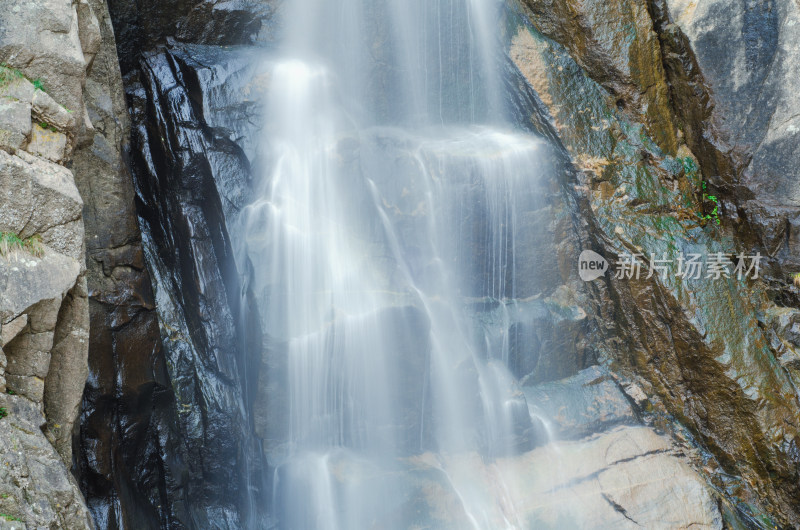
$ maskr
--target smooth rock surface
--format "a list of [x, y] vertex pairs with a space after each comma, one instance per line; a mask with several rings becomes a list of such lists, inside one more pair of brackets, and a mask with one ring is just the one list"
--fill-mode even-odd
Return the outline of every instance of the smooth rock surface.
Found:
[[678, 455], [674, 454], [669, 440], [644, 427], [622, 427], [579, 441], [548, 445], [517, 458], [498, 462], [499, 474], [510, 478], [505, 484], [510, 493], [511, 501], [520, 513], [524, 526], [528, 528], [652, 528], [656, 529], [683, 528], [722, 529], [722, 519], [708, 487], [700, 476]]
[[607, 370], [595, 365], [582, 371], [569, 379], [522, 388], [532, 411], [549, 424], [553, 435], [558, 439], [573, 439], [588, 436], [594, 433], [601, 432], [613, 426], [638, 423], [636, 415], [627, 399]]

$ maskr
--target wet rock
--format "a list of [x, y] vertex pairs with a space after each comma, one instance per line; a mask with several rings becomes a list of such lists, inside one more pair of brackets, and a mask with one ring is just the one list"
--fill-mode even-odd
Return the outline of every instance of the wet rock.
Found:
[[[94, 126], [83, 134], [80, 144], [73, 154], [75, 181], [85, 204], [83, 215], [86, 228], [87, 283], [90, 326], [89, 343], [89, 377], [81, 403], [80, 445], [76, 453], [76, 473], [97, 526], [101, 528], [154, 528], [169, 517], [186, 520], [185, 512], [174, 506], [183, 502], [177, 486], [170, 487], [172, 473], [180, 475], [185, 468], [180, 464], [176, 406], [162, 346], [150, 277], [146, 268], [135, 208], [133, 184], [125, 159], [129, 142], [130, 128], [112, 25], [105, 1], [90, 0], [77, 6], [88, 28], [81, 45], [94, 53], [84, 92], [88, 118]], [[76, 343], [87, 338], [65, 330], [62, 335], [56, 334], [54, 351], [70, 351]], [[66, 423], [50, 420], [49, 427], [52, 432], [69, 433]], [[55, 416], [73, 404], [65, 404], [47, 414]], [[53, 363], [59, 362], [54, 352]]]
[[176, 37], [183, 42], [199, 44], [228, 45], [248, 44], [258, 40], [270, 40], [274, 38], [272, 22], [276, 8], [273, 1], [247, 0], [169, 0], [165, 2], [155, 0], [112, 2], [109, 7], [116, 31], [118, 52], [122, 72], [126, 73], [136, 68], [141, 53], [153, 50], [157, 44], [163, 43], [167, 37]]
[[[222, 522], [232, 529], [246, 524], [245, 519], [251, 513], [257, 518], [259, 507], [248, 513], [249, 485], [254, 496], [261, 485], [258, 445], [245, 412], [251, 408], [257, 373], [249, 363], [257, 358], [253, 347], [262, 345], [258, 328], [244, 330], [240, 316], [242, 287], [233, 263], [226, 217], [235, 213], [241, 202], [226, 200], [234, 195], [245, 196], [242, 190], [229, 195], [231, 183], [248, 183], [249, 167], [240, 147], [206, 125], [198, 99], [204, 77], [199, 71], [214, 68], [216, 52], [199, 47], [176, 48], [146, 55], [141, 64], [141, 84], [128, 86], [133, 120], [132, 165], [140, 208], [147, 261], [154, 279], [155, 301], [163, 327], [165, 372], [174, 391], [177, 437], [171, 440], [167, 454], [181, 454], [180, 459], [164, 456], [164, 478], [148, 477], [151, 482], [166, 480], [169, 485], [156, 517], [198, 522], [201, 527]], [[103, 254], [103, 262], [113, 260], [113, 254]], [[218, 155], [225, 156], [226, 163], [217, 165]], [[151, 435], [143, 424], [141, 436]]]
[[[554, 42], [527, 28], [513, 39], [512, 54], [547, 103], [558, 133], [579, 171], [569, 185], [580, 219], [573, 224], [585, 247], [602, 253], [612, 264], [629, 252], [672, 259], [673, 267], [667, 273], [636, 281], [607, 276], [589, 284], [597, 304], [587, 310], [601, 339], [593, 344], [601, 351], [600, 358], [613, 362], [617, 369], [648, 380], [647, 395], [658, 395], [667, 410], [690, 428], [729, 473], [743, 475], [755, 486], [730, 492], [752, 503], [754, 512], [768, 511], [789, 522], [795, 519], [797, 465], [785, 444], [798, 435], [792, 419], [798, 415], [796, 395], [790, 375], [774, 360], [778, 356], [756, 315], [768, 303], [762, 283], [741, 280], [719, 281], [706, 278], [690, 283], [676, 276], [675, 261], [682, 254], [737, 254], [736, 243], [725, 229], [726, 219], [712, 225], [705, 217], [709, 211], [698, 190], [705, 178], [714, 183], [719, 171], [735, 164], [729, 157], [716, 158], [712, 149], [696, 139], [708, 131], [705, 124], [695, 123], [683, 133], [690, 145], [680, 146], [675, 158], [646, 131], [648, 117], [615, 105], [608, 88], [596, 83], [599, 73], [566, 42]], [[674, 101], [684, 101], [698, 78], [686, 77]], [[674, 69], [679, 61], [684, 73], [693, 71], [691, 56], [670, 55]], [[702, 116], [705, 110], [673, 109], [679, 117]], [[554, 15], [548, 20], [567, 29], [575, 23]], [[780, 239], [781, 220], [774, 221], [776, 240]], [[667, 72], [673, 88], [681, 80]], [[696, 157], [689, 147], [707, 150]], [[670, 54], [681, 50], [672, 46]]]
[[618, 425], [628, 425], [637, 423], [637, 418], [629, 402], [608, 371], [598, 366], [594, 366], [583, 370], [573, 377], [559, 381], [527, 387], [523, 389], [532, 411], [546, 421], [556, 439], [576, 439], [607, 430]]
[[198, 43], [218, 45], [227, 45], [248, 44], [256, 40], [271, 39], [275, 36], [266, 30], [269, 26], [274, 15], [275, 8], [273, 2], [257, 0], [205, 0], [196, 4], [183, 19], [178, 22], [176, 36], [179, 40]]
[[[341, 500], [331, 506], [328, 515], [332, 520], [357, 527], [372, 524], [391, 529], [418, 528], [457, 529], [466, 527], [479, 516], [486, 525], [499, 528], [510, 522], [524, 528], [723, 528], [721, 515], [712, 492], [703, 479], [674, 448], [670, 440], [645, 427], [620, 427], [614, 430], [577, 441], [546, 445], [524, 454], [487, 463], [476, 453], [437, 456], [428, 452], [396, 463], [356, 457], [342, 450], [325, 455], [309, 454], [278, 470], [278, 483], [290, 485], [278, 492], [277, 506], [290, 506], [299, 501], [317, 503], [325, 502], [325, 493]], [[280, 523], [288, 527], [305, 527], [312, 523], [301, 509], [277, 514]], [[350, 502], [364, 502], [367, 521], [354, 521], [341, 509]], [[326, 492], [313, 480], [322, 467], [332, 479]], [[493, 498], [501, 486], [506, 494], [502, 504], [481, 503], [481, 499]], [[473, 514], [465, 511], [464, 495], [468, 495], [478, 509]]]
[[678, 145], [669, 102], [669, 93], [662, 62], [659, 38], [654, 29], [646, 0], [637, 0], [626, 2], [594, 2], [539, 0], [526, 1], [533, 24], [540, 32], [567, 47], [571, 55], [594, 79], [608, 90], [615, 106], [639, 113], [651, 137], [666, 153], [675, 154]]

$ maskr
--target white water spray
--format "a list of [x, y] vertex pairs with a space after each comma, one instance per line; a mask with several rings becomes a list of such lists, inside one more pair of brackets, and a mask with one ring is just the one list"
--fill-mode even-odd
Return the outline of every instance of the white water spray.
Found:
[[474, 464], [529, 449], [535, 425], [508, 369], [508, 340], [491, 340], [477, 323], [475, 306], [512, 303], [517, 294], [519, 219], [541, 204], [530, 182], [545, 172], [542, 142], [507, 130], [502, 117], [503, 83], [495, 63], [498, 51], [499, 6], [491, 0], [289, 0], [283, 56], [272, 68], [264, 150], [269, 154], [255, 201], [241, 214], [245, 237], [239, 255], [249, 260], [274, 369], [267, 376], [269, 407], [275, 418], [267, 438], [271, 463], [275, 468], [272, 507], [280, 528], [350, 530], [366, 528], [408, 528], [419, 522], [420, 482], [411, 462], [432, 455], [467, 525], [477, 529], [522, 528], [499, 473]]

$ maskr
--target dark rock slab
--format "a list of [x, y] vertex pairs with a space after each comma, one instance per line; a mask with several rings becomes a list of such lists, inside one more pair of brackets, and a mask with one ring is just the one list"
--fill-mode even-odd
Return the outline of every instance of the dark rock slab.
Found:
[[235, 61], [235, 54], [219, 55], [217, 49], [206, 47], [179, 48], [147, 54], [141, 62], [140, 83], [128, 82], [128, 96], [133, 118], [132, 165], [147, 260], [154, 278], [156, 304], [161, 324], [165, 360], [174, 398], [180, 444], [163, 448], [167, 478], [165, 486], [174, 510], [168, 515], [189, 526], [236, 528], [250, 524], [260, 506], [249, 506], [250, 496], [261, 496], [260, 458], [250, 419], [256, 372], [249, 364], [255, 357], [250, 348], [262, 346], [259, 328], [245, 328], [241, 312], [248, 307], [248, 291], [240, 284], [226, 222], [242, 206], [249, 181], [249, 164], [241, 148], [230, 139], [230, 130], [217, 130], [205, 122], [204, 110], [224, 105], [204, 95], [213, 92], [202, 82], [217, 79], [213, 73], [225, 72], [222, 61]]

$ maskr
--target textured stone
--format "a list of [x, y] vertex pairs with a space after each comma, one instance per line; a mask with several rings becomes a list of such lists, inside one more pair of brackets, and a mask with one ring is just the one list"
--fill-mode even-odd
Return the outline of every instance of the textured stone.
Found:
[[67, 295], [60, 309], [60, 319], [55, 328], [48, 373], [45, 382], [44, 409], [48, 424], [49, 431], [55, 439], [55, 447], [65, 462], [72, 462], [73, 425], [79, 416], [80, 404], [88, 374], [89, 326], [89, 312], [85, 277], [81, 277], [72, 291]]
[[66, 153], [67, 139], [65, 134], [42, 127], [39, 123], [35, 123], [32, 128], [31, 139], [26, 149], [32, 154], [44, 158], [53, 162], [60, 162], [64, 160]]
[[77, 12], [72, 0], [42, 0], [34, 2], [27, 0], [6, 0], [3, 5], [2, 21], [4, 30], [0, 39], [0, 61], [22, 71], [29, 80], [40, 80], [44, 88], [57, 102], [74, 111], [79, 117], [83, 107], [82, 90], [86, 67], [86, 63], [81, 46]]
[[9, 353], [8, 360], [7, 373], [14, 375], [27, 376], [35, 376], [43, 379], [47, 376], [50, 366], [50, 350], [52, 346], [52, 332], [35, 334], [25, 334], [6, 349]]
[[[595, 303], [586, 307], [596, 333], [593, 344], [613, 367], [641, 386], [635, 400], [673, 415], [699, 435], [697, 441], [716, 457], [721, 473], [714, 479], [724, 483], [727, 475], [742, 475], [744, 487], [738, 494], [757, 512], [767, 512], [782, 524], [797, 525], [798, 473], [796, 418], [799, 412], [792, 375], [773, 359], [781, 357], [758, 315], [770, 304], [764, 283], [740, 280], [720, 281], [704, 278], [692, 282], [676, 275], [678, 256], [696, 253], [707, 256], [719, 252], [734, 256], [741, 251], [733, 234], [748, 232], [736, 208], [724, 208], [719, 225], [704, 218], [714, 208], [703, 196], [702, 183], [735, 182], [732, 157], [714, 138], [713, 127], [704, 121], [712, 105], [692, 57], [675, 29], [658, 16], [657, 35], [664, 48], [674, 114], [680, 118], [683, 135], [675, 134], [680, 146], [673, 158], [645, 127], [648, 117], [614, 101], [612, 87], [603, 81], [604, 66], [585, 61], [569, 41], [575, 19], [541, 11], [527, 13], [536, 24], [537, 17], [560, 27], [547, 30], [558, 42], [544, 37], [534, 27], [526, 26], [513, 38], [512, 53], [555, 117], [555, 128], [578, 169], [569, 187], [578, 207], [576, 229], [585, 248], [597, 251], [613, 262], [632, 252], [671, 260], [672, 267], [665, 275], [649, 274], [647, 262], [639, 280], [620, 279], [611, 274], [589, 284]], [[775, 241], [786, 241], [789, 225], [777, 215], [763, 221]], [[599, 7], [584, 5], [583, 10], [627, 9], [627, 2], [609, 2]], [[588, 33], [604, 34], [609, 28], [603, 25]], [[655, 18], [659, 2], [649, 2]]]
[[650, 16], [647, 0], [632, 0], [621, 2], [558, 0], [526, 0], [533, 23], [541, 32], [566, 46], [571, 54], [590, 76], [609, 90], [615, 106], [639, 113], [649, 133], [666, 153], [675, 154], [679, 146], [669, 104], [669, 93], [661, 58], [661, 47]]
[[[366, 521], [353, 522], [352, 515], [342, 511], [345, 501], [331, 506], [336, 522], [347, 521], [351, 528], [421, 528], [443, 530], [460, 530], [473, 527], [478, 517], [483, 528], [545, 529], [550, 528], [587, 528], [611, 530], [649, 528], [662, 530], [684, 528], [723, 529], [722, 519], [713, 494], [702, 478], [674, 448], [670, 440], [645, 427], [623, 427], [580, 440], [547, 445], [521, 455], [487, 462], [476, 453], [437, 455], [427, 453], [393, 463], [341, 451], [311, 460], [304, 464], [329, 467], [331, 479], [325, 486], [334, 498], [365, 502]], [[287, 526], [293, 528], [311, 528], [315, 522], [301, 514], [288, 514]], [[303, 473], [303, 463], [296, 468], [286, 466], [278, 470], [277, 481], [283, 480], [285, 474]], [[309, 493], [307, 488], [300, 487], [286, 494], [306, 498]], [[495, 496], [502, 497], [502, 502], [479, 502]], [[276, 506], [292, 500], [277, 498]]]
[[[185, 501], [183, 490], [165, 477], [172, 462], [180, 468], [177, 429], [178, 419], [164, 360], [149, 274], [146, 269], [134, 202], [133, 182], [123, 157], [131, 135], [113, 29], [105, 0], [89, 0], [88, 4], [97, 20], [102, 40], [87, 77], [84, 92], [87, 119], [94, 126], [83, 134], [71, 160], [75, 181], [85, 204], [83, 219], [86, 227], [87, 285], [90, 323], [88, 340], [90, 373], [81, 405], [80, 449], [74, 457], [81, 484], [99, 528], [113, 528], [117, 521], [126, 521], [131, 528], [156, 528], [167, 522], [173, 495]], [[57, 417], [70, 412], [72, 393], [62, 404], [54, 397], [61, 394], [46, 381], [45, 402], [49, 428], [62, 455], [68, 451], [72, 424]], [[81, 335], [65, 332], [61, 343], [57, 330], [52, 364], [55, 371], [61, 349], [68, 371], [79, 367], [70, 363], [78, 357]], [[109, 4], [122, 9], [134, 6], [130, 2], [114, 2]], [[74, 388], [69, 381], [64, 381], [67, 389]], [[159, 4], [169, 10], [166, 2]]]
[[81, 271], [81, 262], [53, 252], [46, 252], [42, 258], [37, 258], [21, 254], [17, 257], [6, 258], [0, 257], [0, 318], [5, 319], [13, 318], [21, 314], [26, 310], [43, 299], [61, 299], [75, 283]]
[[31, 134], [31, 104], [25, 102], [6, 97], [0, 97], [0, 149], [9, 150], [22, 148], [27, 142]]
[[81, 47], [87, 67], [91, 68], [94, 60], [102, 45], [102, 37], [99, 22], [90, 4], [87, 0], [79, 0], [76, 4], [76, 8], [78, 24], [78, 33]]
[[742, 151], [751, 157], [744, 172], [742, 183], [760, 199], [800, 207], [800, 192], [796, 184], [800, 162], [800, 152], [796, 147], [800, 139], [800, 6], [794, 0], [773, 0], [762, 2], [731, 2], [724, 0], [697, 2], [686, 0], [666, 0], [671, 18], [688, 38], [706, 82], [710, 85], [714, 98], [713, 117], [717, 133], [727, 146]]
[[516, 458], [498, 462], [499, 473], [506, 478], [505, 486], [525, 528], [664, 528], [695, 528], [722, 529], [722, 519], [707, 485], [686, 461], [673, 453], [670, 440], [645, 427], [623, 427], [579, 441], [548, 445]]
[[[85, 115], [82, 99], [87, 63], [83, 53], [96, 53], [97, 35], [92, 33], [92, 16], [78, 0], [44, 0], [35, 2], [8, 0], [0, 12], [0, 60], [3, 64], [3, 83], [0, 87], [0, 231], [28, 240], [25, 248], [13, 248], [0, 258], [0, 316], [3, 351], [0, 360], [0, 405], [8, 415], [0, 420], [0, 514], [0, 527], [85, 529], [94, 528], [78, 488], [64, 464], [71, 465], [72, 425], [85, 381], [88, 322], [85, 283], [81, 283], [85, 267], [82, 214], [83, 204], [70, 171], [60, 164], [67, 164], [80, 129], [90, 127], [80, 119]], [[47, 432], [41, 410], [51, 414]]]
[[0, 347], [3, 347], [18, 335], [28, 324], [28, 315], [22, 315], [5, 324], [0, 324], [2, 327], [2, 331], [0, 334]]
[[5, 373], [7, 389], [12, 391], [17, 395], [24, 397], [33, 402], [39, 404], [42, 402], [44, 395], [44, 380], [36, 376], [16, 375]]
[[72, 113], [58, 103], [44, 91], [40, 90], [36, 90], [31, 101], [34, 118], [39, 122], [43, 122], [56, 128], [61, 131], [65, 131], [74, 125], [75, 119]]
[[5, 369], [7, 365], [7, 359], [3, 350], [0, 347], [0, 393], [5, 393], [6, 391]]
[[62, 460], [41, 431], [46, 422], [37, 406], [22, 397], [0, 394], [0, 405], [9, 414], [0, 421], [0, 449], [3, 464], [0, 468], [0, 512], [20, 520], [15, 528], [43, 528], [63, 530], [88, 530], [94, 527], [79, 490]]
[[46, 231], [52, 227], [80, 219], [83, 203], [74, 183], [72, 174], [65, 168], [36, 158], [21, 151], [15, 156], [0, 150], [0, 228], [19, 234], [23, 238]]

